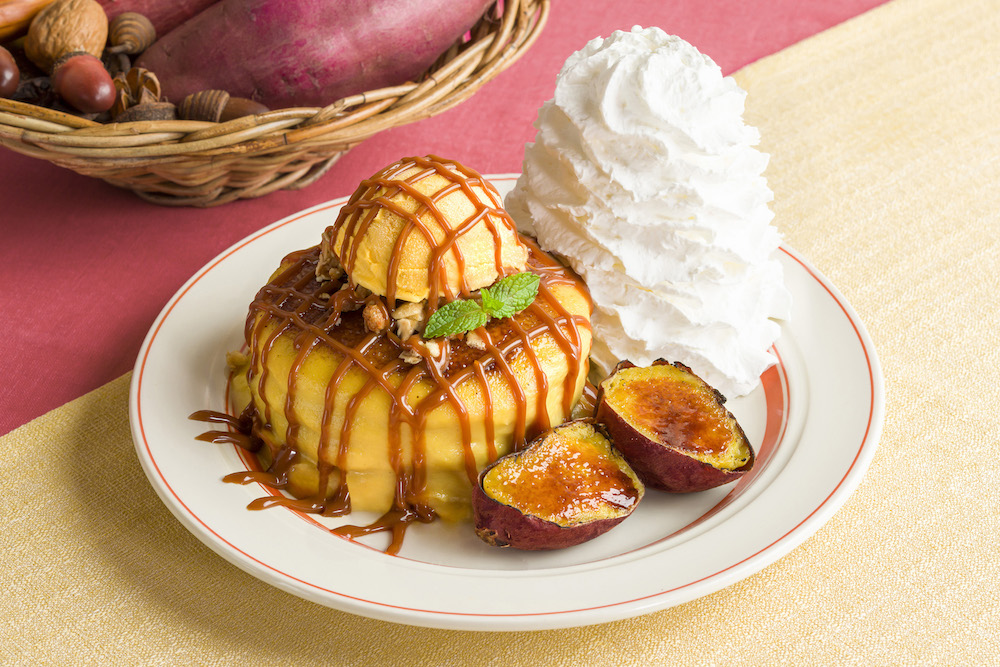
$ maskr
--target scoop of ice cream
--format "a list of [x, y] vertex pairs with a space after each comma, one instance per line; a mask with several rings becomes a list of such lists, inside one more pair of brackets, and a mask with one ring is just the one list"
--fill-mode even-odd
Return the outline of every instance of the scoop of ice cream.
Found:
[[324, 234], [320, 267], [341, 265], [352, 282], [392, 301], [452, 300], [493, 284], [502, 276], [524, 270], [527, 259], [527, 249], [519, 239], [515, 225], [503, 207], [502, 199], [494, 187], [478, 173], [456, 162], [431, 156], [399, 160], [362, 183], [340, 213], [335, 223]]
[[593, 360], [607, 371], [621, 358], [643, 366], [659, 358], [683, 362], [727, 396], [745, 395], [757, 385], [761, 373], [776, 360], [768, 350], [780, 333], [777, 320], [789, 316], [790, 299], [775, 252], [781, 240], [768, 205], [773, 196], [763, 175], [769, 157], [755, 149], [760, 133], [743, 122], [745, 92], [694, 46], [658, 28], [636, 29], [593, 40], [567, 60], [557, 79], [554, 98], [543, 105], [538, 114], [536, 140], [526, 147], [522, 175], [505, 203], [525, 232], [534, 233], [543, 248], [564, 258], [587, 282], [595, 302]]

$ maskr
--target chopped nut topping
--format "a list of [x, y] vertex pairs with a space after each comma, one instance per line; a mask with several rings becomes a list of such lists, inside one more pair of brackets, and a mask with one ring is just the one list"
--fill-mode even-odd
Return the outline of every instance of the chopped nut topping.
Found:
[[431, 357], [438, 358], [441, 354], [441, 346], [437, 341], [433, 340], [428, 340], [423, 343]]
[[406, 340], [413, 334], [422, 332], [426, 321], [425, 308], [425, 302], [407, 302], [395, 309], [392, 313], [395, 323], [396, 333], [401, 340]]
[[391, 321], [388, 311], [381, 298], [375, 297], [368, 300], [363, 311], [363, 318], [365, 327], [369, 332], [376, 333], [381, 333], [389, 328]]
[[405, 340], [417, 332], [412, 320], [396, 320], [396, 331], [397, 335], [401, 340]]
[[[423, 359], [428, 358], [438, 364], [444, 362], [447, 354], [447, 347], [443, 348], [438, 341], [432, 340], [417, 339], [405, 346], [398, 358], [411, 365], [419, 364]], [[422, 350], [427, 354], [421, 354], [420, 350]]]
[[409, 348], [406, 348], [400, 353], [399, 358], [409, 365], [417, 365], [422, 361], [423, 357], [419, 353], [414, 350]]
[[474, 331], [470, 331], [466, 333], [466, 344], [470, 347], [482, 351], [486, 351], [486, 341]]
[[407, 302], [393, 310], [392, 317], [398, 319], [423, 319], [425, 302]]
[[333, 227], [329, 227], [323, 232], [320, 255], [315, 272], [317, 280], [321, 282], [328, 280], [337, 280], [343, 277], [345, 272], [338, 258], [334, 253], [331, 247]]

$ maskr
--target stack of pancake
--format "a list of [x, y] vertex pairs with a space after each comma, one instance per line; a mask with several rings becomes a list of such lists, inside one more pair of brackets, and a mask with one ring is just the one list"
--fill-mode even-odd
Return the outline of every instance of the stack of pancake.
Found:
[[[247, 355], [239, 374], [246, 380], [253, 435], [264, 443], [258, 454], [268, 484], [299, 499], [297, 508], [333, 516], [355, 510], [372, 511], [404, 521], [406, 516], [467, 518], [472, 486], [483, 466], [565, 420], [582, 393], [588, 371], [591, 303], [585, 284], [572, 272], [518, 233], [495, 188], [476, 172], [456, 162], [431, 156], [403, 159], [363, 182], [316, 246], [289, 254], [251, 304], [246, 325]], [[429, 316], [453, 300], [477, 300], [479, 290], [520, 271], [540, 276], [538, 295], [529, 307], [509, 317], [491, 319], [483, 326], [445, 337], [426, 338], [422, 335]]]

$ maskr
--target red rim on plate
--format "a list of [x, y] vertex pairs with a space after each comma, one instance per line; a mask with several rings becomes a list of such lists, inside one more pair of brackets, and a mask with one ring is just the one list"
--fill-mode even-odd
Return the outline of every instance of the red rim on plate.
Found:
[[[313, 208], [277, 222], [231, 247], [203, 268], [169, 302], [150, 331], [140, 353], [133, 378], [131, 415], [134, 439], [144, 468], [164, 502], [197, 536], [222, 555], [258, 577], [260, 568], [269, 573], [273, 584], [300, 595], [336, 607], [338, 598], [360, 604], [346, 605], [346, 610], [398, 621], [440, 627], [515, 629], [527, 627], [524, 623], [507, 626], [446, 621], [447, 616], [473, 619], [572, 618], [530, 627], [564, 627], [620, 618], [670, 606], [724, 587], [780, 558], [811, 534], [838, 509], [858, 483], [874, 452], [882, 422], [881, 371], [866, 332], [843, 297], [813, 268], [790, 249], [780, 248], [784, 257], [802, 268], [807, 276], [825, 292], [848, 324], [863, 354], [867, 377], [867, 413], [862, 435], [856, 443], [838, 443], [853, 450], [853, 456], [830, 492], [815, 501], [802, 518], [772, 537], [767, 544], [714, 571], [666, 589], [594, 605], [578, 605], [562, 609], [508, 613], [455, 611], [404, 605], [338, 591], [288, 572], [231, 542], [187, 502], [161, 467], [157, 447], [152, 445], [147, 420], [150, 409], [144, 400], [149, 384], [148, 362], [160, 343], [161, 330], [176, 308], [199, 284], [246, 247], [302, 219], [335, 210], [347, 201], [346, 197]], [[722, 500], [679, 530], [651, 541], [648, 546], [658, 545], [710, 519], [739, 498], [767, 468], [768, 461], [780, 449], [787, 430], [792, 401], [781, 341], [773, 350], [780, 362], [761, 375], [766, 407], [764, 434], [758, 450], [758, 467], [736, 484]], [[287, 511], [326, 531], [326, 527], [310, 516], [284, 507], [266, 511]], [[491, 181], [511, 184], [517, 175], [490, 177]], [[589, 612], [616, 609], [620, 610], [597, 618]], [[377, 555], [386, 559], [409, 560], [404, 556]], [[254, 465], [237, 449], [244, 465]], [[236, 506], [233, 512], [246, 512], [245, 506]], [[174, 416], [180, 422], [186, 419], [186, 414]], [[690, 596], [676, 595], [689, 588]], [[379, 609], [403, 612], [396, 615]]]

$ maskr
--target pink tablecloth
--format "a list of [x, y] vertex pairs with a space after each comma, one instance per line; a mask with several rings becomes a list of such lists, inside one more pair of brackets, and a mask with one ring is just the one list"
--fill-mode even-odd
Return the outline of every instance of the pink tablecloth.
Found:
[[0, 148], [0, 321], [3, 325], [0, 347], [4, 379], [0, 386], [0, 435], [127, 372], [131, 367], [144, 336], [162, 306], [190, 275], [219, 252], [258, 228], [308, 206], [352, 192], [358, 182], [401, 156], [435, 153], [455, 158], [484, 173], [518, 172], [524, 144], [532, 139], [536, 108], [552, 94], [555, 75], [566, 57], [590, 39], [636, 25], [656, 25], [689, 41], [716, 60], [727, 73], [880, 4], [883, 0], [623, 0], [614, 3], [555, 0], [549, 22], [538, 43], [514, 66], [464, 104], [442, 116], [387, 132], [357, 147], [311, 187], [205, 210], [162, 208], [143, 202], [132, 194]]

